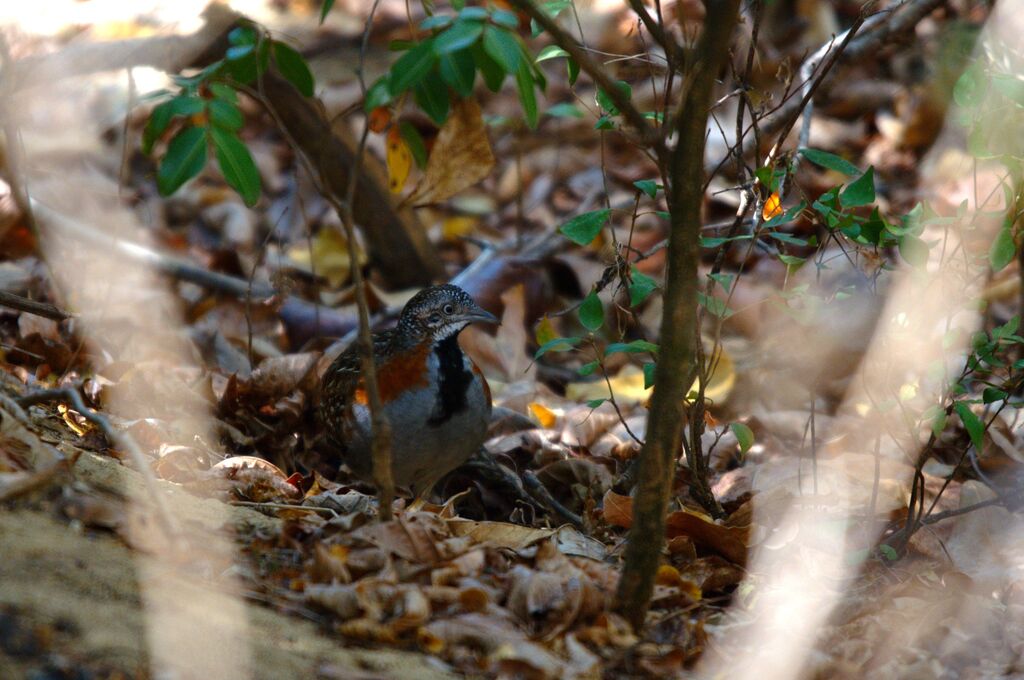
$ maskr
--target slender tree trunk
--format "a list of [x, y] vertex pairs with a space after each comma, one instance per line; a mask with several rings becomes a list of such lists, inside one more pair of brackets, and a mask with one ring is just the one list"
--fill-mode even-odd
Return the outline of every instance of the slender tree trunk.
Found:
[[644, 622], [664, 541], [666, 511], [674, 475], [674, 462], [680, 451], [685, 414], [683, 400], [698, 371], [696, 363], [699, 246], [704, 179], [704, 155], [706, 126], [714, 83], [729, 53], [731, 35], [736, 19], [740, 0], [708, 0], [704, 29], [684, 79], [682, 98], [675, 117], [677, 137], [675, 150], [669, 151], [668, 176], [663, 177], [671, 216], [666, 287], [655, 388], [651, 401], [645, 444], [641, 453], [633, 506], [633, 521], [625, 554], [625, 561], [616, 598], [616, 609], [637, 628]]

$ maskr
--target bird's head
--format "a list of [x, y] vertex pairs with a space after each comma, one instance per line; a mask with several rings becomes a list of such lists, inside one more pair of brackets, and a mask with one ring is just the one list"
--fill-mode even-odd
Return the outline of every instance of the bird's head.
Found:
[[478, 306], [469, 294], [457, 286], [450, 284], [445, 284], [424, 289], [411, 298], [403, 309], [399, 321], [399, 329], [418, 337], [428, 337], [436, 341], [456, 335], [472, 322], [500, 323], [495, 316]]

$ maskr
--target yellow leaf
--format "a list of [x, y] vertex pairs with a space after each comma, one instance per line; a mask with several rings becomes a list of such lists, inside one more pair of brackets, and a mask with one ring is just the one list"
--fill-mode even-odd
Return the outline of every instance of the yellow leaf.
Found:
[[459, 215], [445, 218], [442, 223], [442, 233], [445, 240], [451, 241], [467, 235], [471, 233], [478, 223], [478, 218], [471, 216]]
[[783, 213], [781, 206], [781, 200], [778, 193], [773, 192], [765, 202], [762, 211], [762, 216], [765, 221], [769, 220]]
[[[644, 378], [642, 369], [631, 364], [622, 368], [619, 373], [610, 379], [612, 390], [616, 400], [621, 405], [645, 402], [650, 396], [651, 390], [644, 388]], [[725, 402], [736, 383], [736, 370], [733, 359], [722, 349], [705, 389], [705, 399], [716, 404], [721, 404]], [[570, 383], [566, 386], [566, 398], [576, 401], [586, 401], [608, 397], [608, 388], [604, 381], [582, 381]], [[699, 386], [699, 380], [695, 380], [689, 391], [694, 394]]]
[[[735, 365], [730, 355], [721, 348], [717, 361], [714, 366], [714, 370], [710, 376], [705, 391], [705, 399], [716, 404], [721, 404], [727, 399], [736, 382], [736, 372]], [[699, 389], [700, 379], [694, 381], [689, 392], [694, 393]]]
[[389, 187], [392, 193], [400, 193], [404, 187], [411, 169], [413, 158], [408, 146], [402, 137], [397, 127], [392, 127], [387, 136], [386, 151], [386, 159], [388, 171]]
[[543, 345], [559, 337], [549, 317], [545, 316], [537, 323], [535, 330], [535, 338], [538, 345]]
[[[288, 249], [287, 257], [293, 264], [327, 279], [331, 286], [337, 288], [349, 279], [350, 271], [348, 244], [343, 235], [336, 228], [324, 227], [312, 238], [312, 247], [304, 240], [297, 242]], [[360, 264], [365, 263], [366, 257], [360, 248], [357, 253]]]
[[554, 412], [538, 402], [532, 402], [527, 405], [530, 411], [543, 428], [549, 429], [554, 427], [558, 418]]
[[[618, 374], [609, 379], [616, 401], [620, 404], [632, 404], [646, 401], [650, 394], [650, 390], [644, 389], [644, 378], [642, 369], [631, 364], [622, 368]], [[609, 397], [608, 387], [602, 379], [596, 381], [577, 382], [569, 383], [566, 387], [566, 398], [575, 401], [587, 401]]]
[[67, 426], [80, 437], [84, 436], [92, 429], [92, 425], [81, 416], [78, 412], [74, 411], [63, 404], [58, 404], [58, 410]]
[[489, 174], [495, 162], [479, 105], [472, 99], [466, 99], [455, 104], [449, 117], [440, 131], [429, 156], [422, 180], [405, 202], [414, 205], [422, 205], [436, 203], [446, 199], [481, 180]]

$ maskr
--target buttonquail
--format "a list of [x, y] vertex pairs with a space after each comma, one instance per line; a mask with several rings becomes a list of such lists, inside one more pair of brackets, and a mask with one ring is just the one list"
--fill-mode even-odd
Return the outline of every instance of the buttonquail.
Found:
[[[425, 496], [439, 479], [477, 452], [485, 437], [492, 408], [490, 391], [482, 372], [458, 345], [458, 334], [472, 322], [499, 323], [495, 316], [479, 307], [465, 291], [452, 284], [430, 287], [416, 294], [405, 306], [395, 328], [372, 336], [380, 396], [392, 431], [391, 448], [394, 485], [409, 488], [419, 499]], [[323, 376], [319, 413], [329, 442], [340, 451], [349, 468], [363, 480], [372, 481], [371, 431], [367, 393], [357, 350], [352, 346], [332, 363]]]

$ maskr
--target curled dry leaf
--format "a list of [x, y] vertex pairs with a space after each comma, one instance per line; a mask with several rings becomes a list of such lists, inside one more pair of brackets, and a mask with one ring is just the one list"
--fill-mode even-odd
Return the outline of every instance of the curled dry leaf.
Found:
[[309, 577], [315, 581], [322, 582], [336, 582], [346, 584], [352, 582], [352, 576], [346, 565], [349, 550], [347, 546], [337, 545], [327, 546], [322, 543], [317, 543], [314, 547], [313, 563], [308, 571]]
[[266, 502], [276, 500], [301, 498], [302, 492], [290, 482], [288, 476], [276, 466], [266, 460], [252, 456], [235, 456], [217, 463], [210, 471], [213, 475], [227, 480], [231, 483], [231, 487], [239, 496], [255, 502]]
[[241, 383], [240, 388], [243, 392], [266, 398], [282, 398], [299, 387], [313, 387], [312, 370], [320, 357], [320, 352], [308, 352], [264, 359], [253, 372], [249, 380]]
[[355, 538], [366, 541], [390, 553], [412, 562], [422, 564], [435, 563], [446, 557], [443, 540], [448, 537], [448, 530], [443, 520], [432, 514], [423, 512], [404, 516], [388, 522], [361, 527], [353, 534]]
[[310, 584], [305, 587], [304, 594], [306, 601], [330, 611], [343, 620], [351, 619], [357, 616], [360, 611], [359, 597], [356, 592], [355, 586], [347, 584], [336, 584], [326, 585]]
[[[701, 513], [684, 509], [670, 513], [667, 518], [666, 533], [668, 539], [685, 536], [691, 539], [696, 546], [716, 553], [741, 566], [746, 563], [747, 545], [751, 535], [750, 526], [737, 527], [720, 525]], [[632, 499], [609, 490], [604, 497], [604, 508], [603, 515], [606, 521], [613, 525], [629, 528], [632, 523]]]
[[403, 588], [401, 597], [398, 616], [390, 622], [391, 628], [397, 637], [408, 631], [416, 629], [429, 621], [431, 614], [431, 605], [426, 595], [416, 585]]
[[558, 658], [541, 646], [532, 642], [520, 640], [506, 643], [500, 646], [492, 656], [491, 661], [491, 671], [495, 673], [500, 677], [514, 677], [552, 679], [560, 677], [564, 669], [564, 665]]
[[495, 163], [479, 105], [474, 99], [465, 99], [453, 105], [451, 114], [438, 134], [422, 179], [410, 196], [405, 199], [404, 203], [415, 205], [426, 205], [444, 200], [483, 179], [489, 174]]

